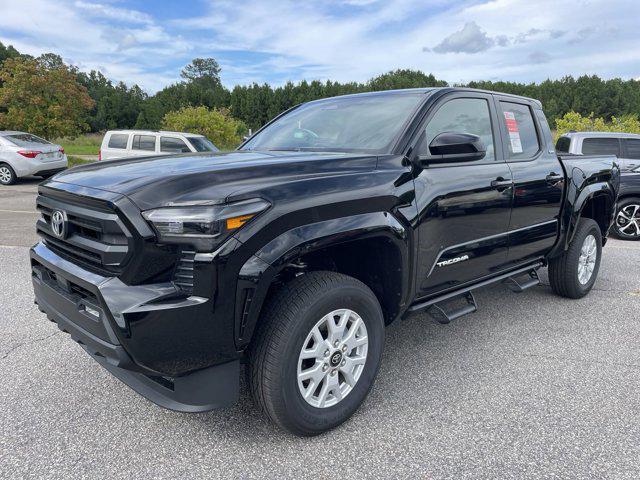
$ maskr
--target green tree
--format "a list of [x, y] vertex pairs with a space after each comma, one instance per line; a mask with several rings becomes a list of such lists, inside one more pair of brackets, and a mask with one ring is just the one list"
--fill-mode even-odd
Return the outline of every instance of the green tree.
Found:
[[179, 110], [165, 114], [162, 123], [162, 128], [169, 130], [202, 134], [209, 138], [218, 148], [226, 150], [235, 148], [240, 142], [247, 129], [244, 123], [230, 116], [229, 111], [225, 109], [209, 109], [203, 106], [197, 107], [184, 107]]
[[23, 130], [48, 138], [65, 137], [73, 137], [89, 129], [86, 118], [94, 103], [84, 87], [77, 82], [76, 75], [65, 66], [49, 69], [40, 62], [32, 59], [12, 58], [4, 61], [0, 73], [0, 79], [3, 83], [0, 90], [0, 128]]

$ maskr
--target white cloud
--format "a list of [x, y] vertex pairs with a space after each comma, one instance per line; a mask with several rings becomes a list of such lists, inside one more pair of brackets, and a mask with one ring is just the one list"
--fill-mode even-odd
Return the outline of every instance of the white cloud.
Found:
[[636, 0], [590, 0], [579, 5], [555, 0], [462, 0], [456, 4], [443, 0], [334, 0], [328, 2], [302, 2], [290, 0], [210, 0], [206, 15], [196, 15], [191, 8], [176, 9], [176, 16], [170, 21], [163, 21], [151, 14], [125, 8], [126, 2], [113, 3], [108, 0], [94, 3], [89, 0], [1, 0], [0, 40], [32, 54], [53, 51], [82, 65], [105, 68], [111, 78], [139, 83], [150, 92], [178, 79], [179, 67], [197, 56], [214, 56], [221, 62], [223, 81], [229, 86], [239, 83], [310, 80], [364, 81], [373, 76], [397, 68], [420, 69], [453, 83], [481, 79], [532, 81], [586, 73], [633, 78], [640, 76], [640, 50], [633, 48], [637, 41], [637, 19], [640, 15], [640, 3]]
[[[477, 53], [485, 51], [495, 45], [496, 41], [487, 35], [475, 22], [472, 21], [465, 24], [461, 30], [455, 32], [448, 36], [432, 49], [435, 53]], [[500, 41], [502, 45], [507, 43], [506, 37], [502, 36]]]

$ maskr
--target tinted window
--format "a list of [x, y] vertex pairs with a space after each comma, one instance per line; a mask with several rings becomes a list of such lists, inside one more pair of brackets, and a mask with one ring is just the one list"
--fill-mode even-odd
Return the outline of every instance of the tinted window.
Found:
[[27, 146], [30, 144], [49, 144], [51, 143], [41, 138], [31, 134], [12, 134], [14, 135], [9, 135], [5, 137], [11, 142], [16, 145], [22, 147]]
[[156, 137], [148, 135], [134, 135], [132, 149], [136, 150], [155, 151], [155, 147]]
[[334, 98], [307, 103], [280, 117], [254, 136], [243, 146], [243, 150], [296, 150], [380, 153], [388, 152], [394, 140], [420, 103], [425, 98], [423, 94], [381, 94]]
[[111, 134], [108, 144], [108, 148], [122, 149], [126, 149], [128, 140], [128, 134]]
[[571, 141], [569, 137], [560, 137], [557, 142], [556, 145], [556, 149], [558, 153], [569, 153], [569, 152]]
[[188, 137], [188, 140], [197, 152], [206, 152], [210, 151], [215, 152], [220, 151], [215, 146], [208, 138], [204, 137]]
[[175, 137], [161, 137], [161, 152], [178, 153], [183, 153], [190, 152], [190, 150], [183, 140]]
[[526, 105], [500, 101], [502, 116], [508, 135], [507, 141], [509, 158], [514, 159], [525, 158], [529, 158], [535, 155], [540, 149], [537, 133], [530, 107]]
[[582, 147], [582, 154], [587, 155], [613, 155], [620, 156], [619, 140], [616, 138], [587, 138], [583, 140]]
[[626, 139], [624, 140], [626, 147], [626, 158], [633, 159], [640, 159], [640, 139]]
[[487, 100], [482, 99], [464, 98], [450, 100], [442, 106], [435, 114], [426, 126], [425, 146], [428, 146], [438, 134], [445, 132], [467, 133], [479, 136], [485, 145], [487, 150], [485, 159], [490, 160], [495, 160], [495, 152], [489, 108]]

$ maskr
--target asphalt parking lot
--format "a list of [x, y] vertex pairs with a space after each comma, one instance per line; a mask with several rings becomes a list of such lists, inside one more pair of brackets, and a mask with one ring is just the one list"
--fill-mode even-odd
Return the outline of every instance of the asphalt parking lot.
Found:
[[373, 392], [352, 420], [329, 434], [304, 440], [276, 430], [257, 412], [245, 390], [237, 407], [203, 414], [181, 414], [157, 408], [114, 379], [33, 306], [27, 248], [34, 242], [36, 179], [0, 189], [0, 375], [0, 478], [458, 478], [465, 474], [472, 478], [640, 478], [640, 243], [611, 240], [605, 249], [599, 279], [590, 295], [576, 302], [555, 297], [546, 283], [516, 296], [501, 285], [479, 291], [480, 311], [444, 327], [422, 313], [388, 328], [384, 361]]

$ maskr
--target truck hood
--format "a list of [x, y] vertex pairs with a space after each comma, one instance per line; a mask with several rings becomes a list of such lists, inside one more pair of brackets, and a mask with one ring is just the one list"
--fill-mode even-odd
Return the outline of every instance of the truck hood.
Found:
[[215, 153], [175, 155], [163, 157], [149, 157], [108, 161], [77, 167], [58, 174], [53, 178], [58, 182], [103, 190], [127, 196], [143, 210], [178, 203], [221, 202], [241, 198], [251, 192], [256, 192], [274, 185], [321, 176], [338, 175], [375, 170], [377, 157], [371, 155], [316, 152], [271, 152], [238, 151], [219, 155]]

